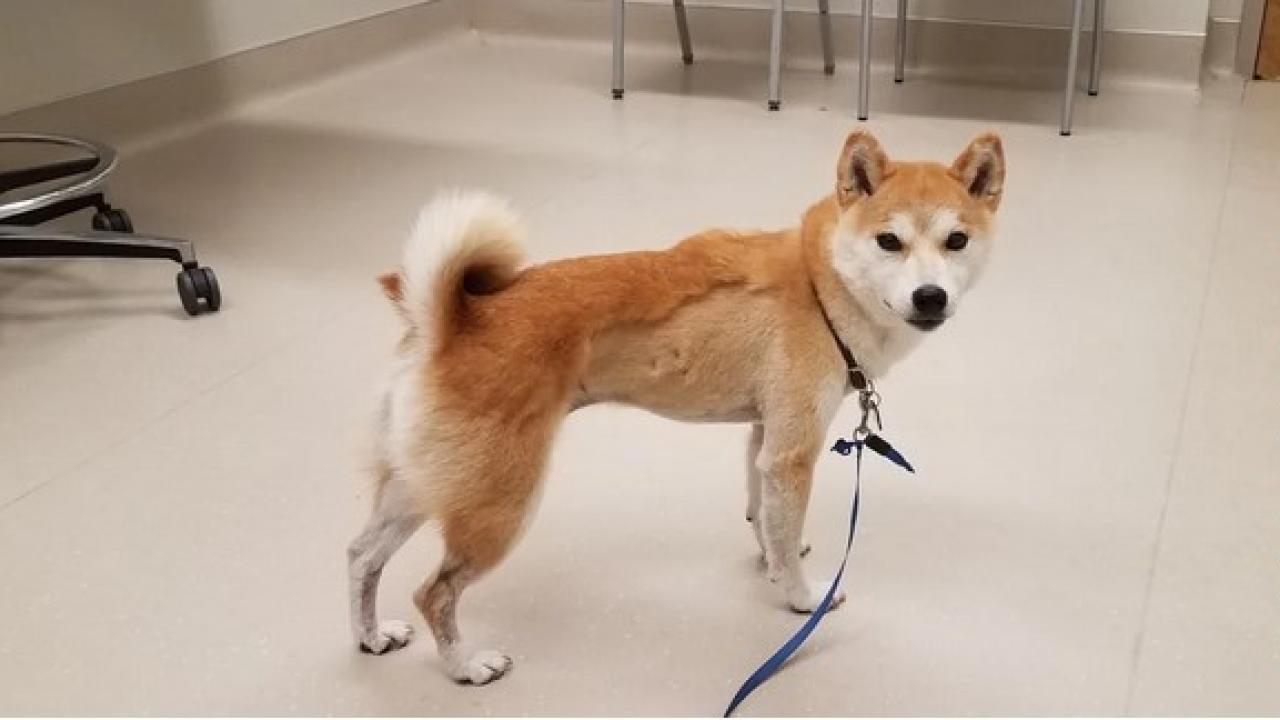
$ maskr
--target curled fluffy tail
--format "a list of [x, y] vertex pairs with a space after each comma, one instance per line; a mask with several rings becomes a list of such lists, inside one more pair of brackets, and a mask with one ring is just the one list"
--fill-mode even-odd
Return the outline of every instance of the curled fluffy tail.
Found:
[[455, 191], [438, 196], [421, 209], [413, 231], [405, 246], [401, 270], [380, 278], [384, 289], [409, 326], [410, 336], [434, 346], [450, 334], [465, 314], [466, 295], [496, 293], [514, 280], [523, 262], [524, 226], [505, 201], [485, 193]]

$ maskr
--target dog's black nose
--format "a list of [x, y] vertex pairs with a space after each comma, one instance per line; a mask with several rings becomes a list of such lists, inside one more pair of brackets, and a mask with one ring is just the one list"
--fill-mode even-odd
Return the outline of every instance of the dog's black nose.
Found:
[[943, 313], [948, 301], [947, 292], [938, 286], [930, 284], [922, 286], [913, 292], [912, 299], [915, 309], [922, 314], [931, 315], [939, 315]]

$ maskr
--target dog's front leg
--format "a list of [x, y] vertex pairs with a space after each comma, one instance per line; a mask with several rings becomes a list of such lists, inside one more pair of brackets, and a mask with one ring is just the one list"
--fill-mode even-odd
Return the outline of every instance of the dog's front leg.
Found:
[[752, 426], [748, 444], [746, 458], [747, 480], [747, 496], [746, 521], [750, 523], [761, 551], [762, 562], [767, 562], [767, 548], [763, 533], [763, 523], [761, 511], [761, 499], [763, 478], [759, 466], [764, 436], [764, 429], [762, 425], [757, 424]]
[[[747, 471], [747, 497], [746, 520], [751, 525], [761, 553], [761, 562], [767, 565], [767, 547], [764, 539], [761, 506], [763, 477], [759, 465], [764, 439], [764, 425], [756, 424], [752, 426], [747, 449], [746, 463]], [[801, 557], [805, 557], [812, 550], [809, 541], [802, 540], [800, 550]]]
[[[817, 451], [809, 442], [799, 446], [783, 442], [772, 444], [766, 431], [765, 445], [756, 461], [762, 480], [761, 487], [763, 535], [768, 576], [771, 582], [779, 583], [791, 608], [798, 612], [812, 612], [823, 598], [824, 588], [810, 584], [805, 575], [801, 561], [803, 524], [811, 488], [813, 468]], [[844, 600], [842, 592], [833, 599], [833, 609]]]

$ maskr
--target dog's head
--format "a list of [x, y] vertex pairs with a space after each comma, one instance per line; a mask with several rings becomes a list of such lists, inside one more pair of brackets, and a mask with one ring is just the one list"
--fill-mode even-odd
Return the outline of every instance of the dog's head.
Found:
[[1005, 162], [1000, 137], [990, 133], [974, 138], [949, 167], [935, 162], [891, 162], [873, 135], [857, 130], [848, 137], [839, 159], [835, 197], [841, 212], [831, 244], [831, 259], [835, 270], [858, 303], [877, 323], [890, 328], [904, 325], [923, 331], [935, 329], [956, 312], [960, 299], [981, 272], [987, 257], [1005, 176]]

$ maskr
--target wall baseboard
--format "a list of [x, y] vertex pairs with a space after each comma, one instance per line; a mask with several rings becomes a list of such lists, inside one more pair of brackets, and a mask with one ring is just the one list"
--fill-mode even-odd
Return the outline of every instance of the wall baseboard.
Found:
[[[908, 21], [908, 74], [965, 78], [974, 81], [1047, 88], [1061, 85], [1070, 32], [1062, 28], [919, 18]], [[611, 41], [611, 3], [601, 0], [472, 0], [472, 23], [482, 33], [535, 36], [607, 43]], [[1195, 34], [1107, 31], [1103, 57], [1103, 82], [1114, 80], [1164, 83], [1195, 86], [1199, 81], [1206, 36]], [[695, 55], [761, 60], [767, 55], [770, 15], [768, 9], [749, 7], [710, 7], [688, 4]], [[627, 26], [628, 46], [662, 46], [676, 53], [677, 38], [670, 3], [628, 3]], [[789, 67], [819, 67], [820, 53], [817, 15], [809, 9], [787, 12], [784, 29], [785, 64]], [[837, 59], [843, 64], [855, 62], [860, 26], [859, 16], [833, 12], [832, 20]], [[895, 20], [877, 16], [873, 22], [873, 63], [892, 63], [895, 38]], [[1081, 68], [1087, 68], [1092, 33], [1086, 28], [1081, 47]]]
[[377, 15], [239, 53], [191, 67], [123, 84], [0, 117], [0, 130], [59, 133], [91, 137], [129, 151], [214, 121], [242, 106], [297, 85], [301, 85], [350, 68], [377, 61], [470, 26], [467, 0], [430, 0], [422, 4]]
[[1234, 74], [1238, 43], [1242, 25], [1240, 19], [1228, 18], [1210, 18], [1206, 37], [1204, 55], [1204, 69], [1214, 75], [1227, 75]]

